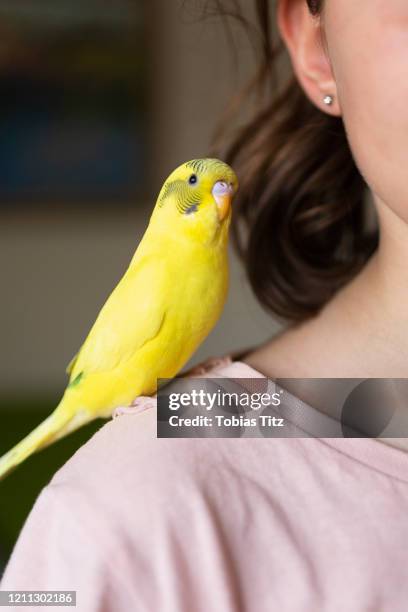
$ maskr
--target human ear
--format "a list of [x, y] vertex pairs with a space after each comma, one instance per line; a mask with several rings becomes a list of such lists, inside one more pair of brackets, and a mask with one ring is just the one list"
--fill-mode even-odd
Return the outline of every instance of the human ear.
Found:
[[[278, 0], [277, 11], [277, 22], [281, 37], [285, 43], [291, 58], [293, 68], [299, 82], [309, 99], [320, 109], [332, 115], [341, 115], [341, 111], [336, 84], [328, 52], [321, 19], [321, 15], [311, 15], [306, 0]], [[332, 105], [327, 105], [323, 100], [329, 94], [333, 99]]]

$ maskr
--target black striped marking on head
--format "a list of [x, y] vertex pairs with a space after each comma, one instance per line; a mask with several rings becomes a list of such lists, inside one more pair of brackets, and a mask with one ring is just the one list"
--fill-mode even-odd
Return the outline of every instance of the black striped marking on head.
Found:
[[181, 214], [185, 213], [189, 214], [196, 211], [198, 209], [199, 203], [197, 200], [197, 195], [192, 191], [191, 186], [184, 180], [178, 179], [171, 182], [167, 183], [159, 202], [159, 207], [163, 206], [165, 199], [171, 195], [175, 195], [177, 209]]
[[[192, 189], [192, 185], [188, 184], [188, 178], [185, 180], [177, 179], [166, 184], [157, 206], [162, 207], [166, 198], [171, 195], [175, 195], [177, 208], [179, 212], [188, 214], [197, 210], [200, 204], [197, 200], [197, 195]], [[190, 161], [185, 164], [186, 168], [191, 168], [194, 173], [198, 175], [198, 178], [207, 171], [210, 170], [221, 177], [225, 174], [227, 166], [225, 163], [215, 158], [206, 158], [202, 159], [195, 159]]]
[[194, 172], [200, 173], [205, 171], [205, 164], [204, 160], [200, 159], [194, 159], [196, 160], [192, 160], [186, 164], [186, 167], [191, 168], [195, 171]]
[[215, 172], [219, 172], [221, 173], [225, 172], [227, 165], [223, 162], [215, 158], [207, 158], [203, 159], [195, 159], [190, 161], [186, 163], [186, 167], [191, 168], [197, 173], [204, 172], [210, 169]]

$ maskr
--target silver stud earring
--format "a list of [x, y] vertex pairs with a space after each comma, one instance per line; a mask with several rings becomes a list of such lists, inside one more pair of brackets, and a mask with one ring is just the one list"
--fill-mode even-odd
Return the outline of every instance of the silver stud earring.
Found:
[[325, 95], [323, 99], [323, 102], [327, 105], [331, 105], [333, 102], [333, 96], [329, 95]]

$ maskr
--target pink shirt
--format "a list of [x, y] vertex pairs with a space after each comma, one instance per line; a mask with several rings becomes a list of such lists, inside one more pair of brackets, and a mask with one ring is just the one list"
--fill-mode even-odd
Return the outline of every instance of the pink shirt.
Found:
[[[55, 475], [39, 495], [17, 541], [0, 585], [2, 590], [76, 590], [78, 612], [272, 612], [406, 611], [408, 607], [408, 454], [374, 439], [336, 438], [156, 439], [156, 403], [154, 398], [138, 408], [120, 409]], [[211, 376], [234, 377], [262, 377], [243, 362], [226, 359], [210, 370]], [[316, 410], [292, 396], [293, 406], [303, 410], [305, 429], [309, 420], [320, 417]], [[43, 610], [62, 610], [51, 605]], [[32, 611], [44, 608], [25, 607]]]

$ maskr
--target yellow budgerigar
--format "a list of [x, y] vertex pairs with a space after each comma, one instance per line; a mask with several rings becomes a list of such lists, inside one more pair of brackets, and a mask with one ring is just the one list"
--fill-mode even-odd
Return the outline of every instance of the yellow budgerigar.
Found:
[[216, 323], [220, 315], [226, 298], [228, 283], [228, 233], [231, 217], [231, 200], [238, 186], [237, 176], [228, 165], [218, 159], [206, 158], [186, 162], [172, 172], [161, 189], [144, 235], [125, 273], [103, 306], [82, 346], [68, 366], [69, 381], [60, 403], [44, 421], [0, 459], [0, 478], [6, 475], [30, 455], [98, 417], [110, 418], [115, 407], [132, 404], [137, 397], [154, 394], [157, 390], [157, 378], [173, 378], [188, 360]]

